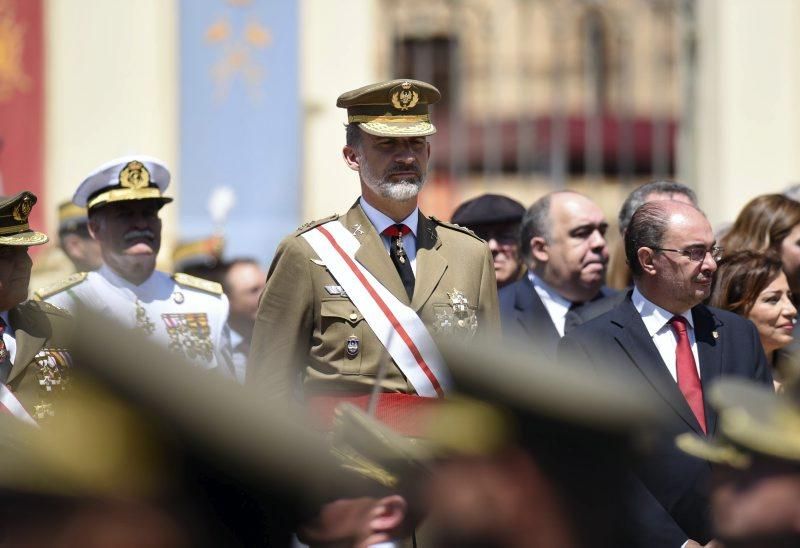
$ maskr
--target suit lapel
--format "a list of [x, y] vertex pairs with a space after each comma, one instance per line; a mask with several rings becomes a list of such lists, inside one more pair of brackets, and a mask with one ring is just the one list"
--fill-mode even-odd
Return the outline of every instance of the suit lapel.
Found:
[[704, 395], [704, 405], [708, 435], [714, 434], [716, 429], [716, 412], [709, 404], [705, 396], [706, 392], [716, 378], [722, 374], [723, 361], [722, 346], [714, 335], [719, 336], [719, 329], [721, 325], [716, 318], [705, 306], [699, 305], [692, 310], [695, 329], [695, 338], [698, 350], [700, 374]]
[[14, 329], [14, 336], [16, 343], [16, 350], [15, 357], [12, 369], [8, 379], [8, 383], [12, 381], [24, 371], [33, 358], [42, 348], [46, 340], [46, 336], [44, 336], [35, 328], [35, 324], [31, 322], [20, 313], [17, 306], [9, 312], [9, 319], [11, 324]]
[[698, 422], [675, 381], [669, 371], [630, 298], [626, 298], [621, 305], [612, 312], [611, 321], [621, 327], [617, 340], [625, 352], [654, 388], [689, 426], [699, 434], [703, 434]]
[[409, 299], [399, 275], [386, 249], [380, 236], [357, 202], [348, 212], [342, 220], [345, 227], [355, 235], [361, 245], [355, 255], [356, 260], [363, 266], [402, 303], [409, 304]]
[[522, 284], [518, 284], [515, 299], [515, 308], [517, 312], [517, 320], [532, 339], [537, 342], [543, 351], [547, 353], [549, 358], [554, 358], [560, 338], [559, 334], [546, 308], [537, 293], [533, 284], [526, 275]]
[[417, 234], [416, 267], [416, 275], [414, 292], [411, 307], [415, 310], [419, 310], [428, 299], [438, 284], [448, 266], [446, 259], [437, 251], [442, 245], [436, 234], [436, 224], [420, 213], [419, 218]]

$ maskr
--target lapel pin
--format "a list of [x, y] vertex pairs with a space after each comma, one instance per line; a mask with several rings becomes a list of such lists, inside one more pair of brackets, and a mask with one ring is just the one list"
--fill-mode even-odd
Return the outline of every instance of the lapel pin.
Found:
[[714, 330], [713, 332], [712, 330], [712, 337], [715, 339], [719, 339], [719, 335], [718, 331]]
[[361, 224], [356, 224], [352, 226], [353, 230], [352, 234], [357, 237], [362, 235], [365, 233], [362, 229]]

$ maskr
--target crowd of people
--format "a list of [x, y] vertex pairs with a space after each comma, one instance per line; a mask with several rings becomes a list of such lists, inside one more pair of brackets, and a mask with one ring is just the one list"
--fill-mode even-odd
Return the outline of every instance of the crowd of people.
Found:
[[[345, 92], [336, 103], [347, 112], [343, 160], [359, 177], [361, 193], [348, 212], [307, 223], [281, 241], [267, 273], [249, 257], [223, 261], [221, 237], [186, 243], [174, 253], [175, 273], [156, 269], [170, 173], [160, 160], [143, 156], [118, 157], [88, 174], [59, 213], [58, 244], [74, 265], [73, 273], [28, 294], [32, 263], [26, 250], [48, 239], [27, 224], [36, 197], [28, 191], [0, 201], [0, 401], [0, 439], [6, 455], [0, 474], [0, 496], [14, 511], [0, 509], [0, 541], [18, 545], [135, 545], [484, 546], [596, 546], [689, 547], [792, 546], [800, 544], [800, 365], [796, 360], [796, 295], [800, 294], [800, 202], [778, 193], [753, 198], [724, 233], [715, 234], [692, 189], [676, 181], [657, 180], [634, 189], [619, 209], [619, 247], [609, 250], [606, 214], [588, 197], [571, 189], [549, 192], [528, 207], [499, 193], [481, 195], [458, 206], [449, 223], [425, 214], [417, 207], [430, 156], [430, 106], [441, 97], [435, 86], [417, 80], [391, 80]], [[52, 508], [51, 528], [31, 528], [29, 513]]]

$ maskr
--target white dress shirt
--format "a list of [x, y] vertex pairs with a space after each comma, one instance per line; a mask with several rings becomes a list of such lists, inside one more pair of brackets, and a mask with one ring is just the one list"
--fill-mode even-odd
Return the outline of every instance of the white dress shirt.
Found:
[[416, 240], [418, 228], [418, 208], [415, 208], [413, 212], [400, 223], [397, 223], [389, 217], [372, 206], [362, 197], [360, 200], [360, 204], [366, 215], [372, 224], [380, 235], [387, 253], [389, 253], [391, 244], [391, 238], [382, 234], [385, 229], [396, 224], [404, 224], [409, 227], [410, 233], [403, 236], [403, 246], [411, 265], [412, 270], [416, 276]]
[[566, 316], [572, 304], [572, 302], [564, 298], [549, 286], [539, 277], [529, 271], [528, 276], [547, 311], [560, 336], [564, 336]]
[[[632, 296], [632, 303], [641, 316], [647, 330], [673, 379], [677, 382], [676, 352], [677, 346], [677, 336], [668, 321], [675, 315], [656, 305], [643, 296], [635, 286]], [[699, 360], [692, 314], [690, 309], [680, 314], [687, 320], [687, 331], [698, 374], [700, 376]]]
[[3, 341], [9, 354], [9, 360], [13, 365], [16, 352], [16, 343], [14, 335], [14, 328], [11, 326], [9, 318], [9, 311], [2, 311], [0, 314], [6, 325], [6, 327], [2, 335]]

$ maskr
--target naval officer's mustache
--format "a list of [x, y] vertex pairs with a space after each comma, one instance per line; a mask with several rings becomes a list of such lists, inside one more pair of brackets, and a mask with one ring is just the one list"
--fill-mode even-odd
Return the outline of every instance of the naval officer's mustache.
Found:
[[153, 231], [148, 229], [143, 230], [133, 230], [129, 232], [124, 235], [124, 241], [127, 242], [137, 239], [144, 238], [154, 239], [155, 235]]

